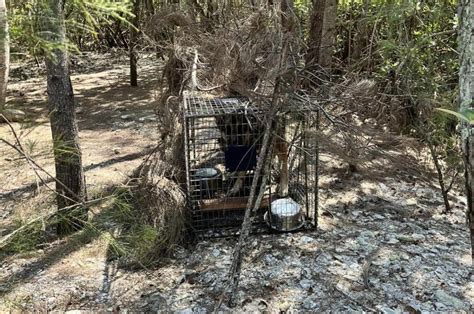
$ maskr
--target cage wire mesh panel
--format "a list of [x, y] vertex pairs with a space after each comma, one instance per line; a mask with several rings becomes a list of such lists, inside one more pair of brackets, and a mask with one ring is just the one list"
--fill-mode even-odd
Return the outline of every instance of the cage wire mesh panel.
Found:
[[[279, 201], [284, 209], [284, 217], [283, 222], [279, 220], [275, 223], [280, 229], [289, 231], [295, 229], [300, 226], [312, 227], [316, 227], [317, 223], [318, 189], [318, 148], [316, 134], [318, 119], [317, 113], [310, 110], [295, 110], [286, 112], [285, 140], [288, 144], [288, 167], [289, 175], [288, 198], [284, 199], [280, 199], [272, 204], [271, 212], [277, 212], [274, 205]], [[301, 211], [302, 215], [298, 224], [294, 221], [286, 219], [286, 216], [292, 216], [296, 210]], [[287, 225], [278, 226], [282, 223]]]
[[[263, 120], [263, 111], [244, 97], [211, 98], [184, 97], [184, 125], [187, 191], [191, 216], [191, 226], [193, 231], [202, 236], [207, 237], [232, 235], [237, 233], [242, 222], [256, 168], [265, 130]], [[300, 108], [294, 112], [284, 113], [284, 128], [278, 131], [276, 142], [270, 149], [272, 153], [271, 161], [258, 179], [257, 190], [264, 189], [264, 194], [261, 204], [254, 218], [253, 232], [268, 231], [268, 226], [275, 230], [290, 231], [298, 229], [303, 226], [310, 227], [315, 225], [317, 210], [317, 187], [316, 158], [317, 144], [310, 131], [315, 125], [311, 120], [313, 115]], [[269, 180], [262, 187], [262, 178], [267, 173]]]

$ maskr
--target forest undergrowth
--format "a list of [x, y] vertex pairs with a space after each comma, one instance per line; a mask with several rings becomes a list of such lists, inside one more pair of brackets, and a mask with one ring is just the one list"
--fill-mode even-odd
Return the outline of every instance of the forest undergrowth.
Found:
[[[287, 309], [307, 309], [315, 306], [314, 299], [325, 296], [327, 302], [320, 303], [320, 309], [381, 309], [393, 307], [400, 299], [381, 302], [390, 293], [384, 271], [395, 267], [392, 261], [401, 261], [397, 267], [413, 267], [429, 260], [436, 265], [420, 273], [431, 281], [429, 271], [438, 267], [452, 267], [459, 262], [456, 288], [429, 290], [418, 285], [404, 291], [402, 282], [411, 278], [402, 275], [391, 284], [402, 299], [415, 293], [427, 293], [440, 298], [439, 305], [409, 299], [401, 309], [467, 309], [472, 299], [469, 290], [468, 256], [468, 245], [460, 240], [465, 236], [462, 192], [451, 193], [454, 212], [444, 216], [442, 200], [435, 187], [413, 173], [394, 170], [390, 176], [371, 177], [371, 172], [352, 172], [345, 162], [330, 154], [322, 154], [320, 228], [317, 232], [258, 236], [263, 246], [253, 246], [246, 260], [250, 268], [244, 267], [242, 301], [239, 306], [242, 310]], [[133, 185], [128, 176], [122, 177], [122, 186], [111, 184], [109, 168], [118, 165], [105, 163], [99, 169], [90, 169], [97, 177], [89, 181], [91, 192], [91, 220], [83, 232], [58, 240], [42, 219], [30, 225], [2, 250], [2, 268], [1, 289], [3, 309], [44, 310], [63, 310], [77, 308], [112, 310], [117, 309], [154, 310], [163, 309], [165, 303], [175, 310], [190, 308], [212, 310], [228, 266], [233, 239], [209, 241], [169, 248], [166, 257], [155, 250], [158, 233], [152, 224], [144, 224], [132, 195]], [[23, 191], [24, 184], [10, 188], [18, 191], [10, 195], [8, 189], [2, 191], [3, 218], [4, 234], [32, 219], [41, 207], [42, 213], [53, 205], [53, 197], [43, 186], [38, 193], [32, 189]], [[107, 155], [95, 149], [90, 152], [91, 160], [126, 157], [119, 142], [130, 144], [135, 132], [153, 134], [156, 130], [155, 120], [140, 123], [140, 117], [151, 117], [146, 102], [154, 102], [154, 92], [151, 86], [141, 91], [148, 95], [140, 106], [122, 111], [108, 122], [110, 129], [104, 128], [104, 136], [113, 129], [130, 134], [116, 139], [117, 154], [114, 150]], [[145, 148], [149, 145], [149, 152], [130, 161], [118, 161], [122, 173], [132, 175], [134, 170], [153, 149], [153, 142], [140, 143]], [[83, 99], [86, 109], [90, 98], [94, 104], [100, 93], [94, 92]], [[101, 104], [105, 108], [120, 107], [112, 99]], [[306, 259], [307, 254], [318, 256], [316, 266]], [[423, 164], [429, 156], [413, 154]], [[48, 155], [44, 153], [44, 168], [51, 162]], [[289, 259], [278, 254], [283, 250], [290, 252]], [[2, 158], [19, 158], [12, 151]], [[267, 283], [257, 289], [253, 285], [263, 280]], [[28, 168], [24, 161], [17, 160], [18, 166]], [[84, 119], [95, 111], [84, 110]], [[31, 298], [31, 292], [39, 289], [41, 293]], [[360, 260], [353, 260], [355, 251], [359, 252]], [[87, 152], [87, 136], [83, 136], [83, 142]], [[369, 299], [378, 295], [380, 303]], [[373, 287], [362, 294], [367, 285]], [[427, 167], [423, 166], [416, 171], [422, 172]], [[116, 65], [123, 64], [118, 58]], [[79, 77], [87, 81], [89, 77]], [[315, 278], [322, 280], [323, 286]]]
[[[470, 258], [465, 207], [472, 209], [472, 199], [465, 197], [460, 130], [470, 123], [470, 112], [458, 112], [458, 85], [459, 55], [457, 44], [459, 24], [455, 1], [326, 1], [262, 3], [197, 1], [172, 3], [157, 1], [70, 1], [60, 7], [61, 0], [46, 2], [31, 0], [21, 4], [8, 3], [12, 61], [6, 102], [0, 103], [0, 120], [0, 170], [2, 176], [0, 190], [0, 310], [46, 311], [65, 310], [228, 312], [345, 311], [392, 312], [472, 311], [474, 304], [472, 262]], [[184, 96], [244, 96], [265, 111], [265, 128], [255, 173], [260, 173], [267, 163], [275, 167], [272, 154], [286, 110], [305, 104], [317, 115], [317, 128], [301, 132], [317, 141], [318, 227], [306, 232], [249, 234], [253, 207], [259, 208], [258, 175], [254, 175], [244, 221], [238, 237], [197, 241], [191, 230], [186, 191], [182, 105]], [[77, 166], [78, 171], [61, 172], [61, 167]], [[65, 79], [62, 86], [53, 85], [57, 77]], [[73, 84], [74, 97], [63, 87]], [[226, 140], [223, 128], [219, 140]]]

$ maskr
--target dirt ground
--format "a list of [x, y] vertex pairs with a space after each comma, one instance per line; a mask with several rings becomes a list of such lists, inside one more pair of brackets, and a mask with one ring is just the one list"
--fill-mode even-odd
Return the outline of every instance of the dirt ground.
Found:
[[[401, 175], [374, 181], [357, 174], [344, 175], [334, 169], [338, 164], [332, 156], [322, 155], [322, 161], [320, 221], [318, 231], [283, 234], [266, 234], [253, 237], [244, 263], [237, 308], [231, 310], [224, 305], [222, 311], [268, 312], [307, 311], [327, 312], [358, 311], [390, 313], [411, 312], [472, 312], [474, 308], [474, 276], [470, 259], [469, 236], [464, 212], [465, 200], [460, 192], [452, 194], [453, 214], [442, 215], [443, 203], [438, 191], [415, 178]], [[235, 238], [202, 241], [191, 247], [177, 247], [173, 255], [158, 268], [132, 270], [119, 268], [108, 256], [107, 239], [100, 237], [85, 238], [78, 234], [31, 253], [9, 257], [0, 262], [0, 311], [70, 311], [74, 310], [129, 311], [157, 311], [191, 313], [204, 313], [212, 311], [224, 288]], [[157, 140], [153, 103], [160, 75], [156, 60], [151, 57], [140, 62], [140, 88], [128, 87], [126, 57], [103, 55], [85, 59], [87, 64], [78, 66], [72, 78], [79, 106], [80, 137], [89, 193], [99, 193], [105, 187], [123, 181], [127, 173], [137, 166], [146, 152]], [[51, 153], [50, 132], [46, 114], [45, 78], [34, 76], [9, 85], [8, 105], [28, 112], [31, 123], [13, 125], [37, 162], [49, 172], [54, 173]], [[35, 193], [35, 175], [13, 150], [0, 145], [0, 235], [4, 233], [15, 219], [28, 217], [28, 204], [39, 204], [36, 210], [41, 210], [41, 203]], [[7, 126], [0, 125], [0, 137], [14, 141]], [[44, 206], [48, 206], [51, 200], [45, 199]]]
[[[123, 181], [128, 173], [139, 164], [141, 159], [156, 142], [156, 121], [153, 111], [153, 104], [156, 96], [160, 70], [157, 61], [151, 58], [141, 60], [139, 87], [131, 88], [128, 82], [127, 58], [119, 54], [85, 55], [83, 63], [74, 65], [71, 79], [73, 84], [78, 107], [77, 114], [80, 133], [80, 143], [82, 150], [88, 192], [92, 195], [107, 186]], [[25, 123], [12, 123], [23, 145], [33, 159], [50, 174], [54, 175], [54, 166], [52, 155], [51, 133], [47, 115], [47, 99], [45, 78], [40, 69], [30, 73], [31, 77], [25, 80], [19, 80], [14, 77], [8, 87], [7, 108], [20, 109], [28, 115]], [[3, 227], [7, 226], [15, 207], [23, 200], [29, 200], [33, 194], [39, 194], [37, 190], [37, 180], [34, 172], [24, 160], [12, 149], [2, 143], [0, 151], [0, 217]], [[15, 143], [14, 135], [6, 124], [0, 124], [0, 137]], [[12, 73], [23, 73], [28, 66], [35, 67], [34, 64], [23, 65], [13, 64]], [[45, 181], [50, 181], [49, 186], [54, 187], [47, 174], [40, 172]], [[48, 190], [46, 186], [41, 186], [40, 191]], [[19, 216], [21, 211], [16, 211]]]

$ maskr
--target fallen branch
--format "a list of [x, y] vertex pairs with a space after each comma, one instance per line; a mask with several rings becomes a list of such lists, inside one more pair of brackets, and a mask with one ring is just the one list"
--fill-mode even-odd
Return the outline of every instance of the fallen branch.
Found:
[[283, 76], [286, 74], [288, 53], [290, 49], [290, 43], [289, 36], [285, 36], [279, 63], [280, 74], [276, 79], [271, 102], [268, 113], [265, 120], [265, 130], [262, 145], [252, 183], [244, 217], [240, 233], [239, 240], [233, 252], [233, 259], [229, 274], [228, 283], [221, 296], [215, 310], [216, 313], [222, 304], [227, 293], [229, 293], [229, 300], [228, 304], [232, 307], [236, 304], [235, 300], [237, 293], [243, 258], [250, 233], [252, 215], [260, 206], [264, 191], [268, 174], [265, 174], [262, 179], [259, 194], [256, 196], [259, 179], [265, 166], [271, 158], [270, 152], [272, 148], [272, 144], [275, 136], [273, 130], [278, 128], [277, 117], [282, 103], [281, 98], [283, 83]]

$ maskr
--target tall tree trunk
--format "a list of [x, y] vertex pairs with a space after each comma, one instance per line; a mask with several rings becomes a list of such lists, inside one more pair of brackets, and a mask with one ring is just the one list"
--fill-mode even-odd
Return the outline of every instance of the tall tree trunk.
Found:
[[[460, 20], [459, 39], [460, 66], [459, 75], [460, 99], [460, 112], [466, 114], [473, 120], [474, 106], [473, 100], [474, 92], [474, 1], [470, 0], [460, 0], [459, 16]], [[471, 255], [474, 262], [474, 129], [471, 124], [463, 122], [462, 131], [462, 146], [465, 165], [466, 194], [467, 196], [467, 216], [469, 224], [471, 241]]]
[[308, 43], [308, 50], [306, 56], [306, 65], [310, 70], [315, 72], [328, 71], [331, 65], [333, 48], [334, 48], [336, 15], [337, 7], [337, 0], [314, 0], [310, 21], [310, 25]]
[[47, 88], [50, 120], [52, 133], [54, 156], [55, 160], [57, 203], [58, 209], [73, 206], [70, 210], [66, 211], [57, 226], [58, 235], [65, 235], [82, 227], [87, 219], [87, 209], [79, 205], [86, 199], [85, 183], [82, 165], [82, 157], [78, 137], [78, 130], [75, 111], [74, 95], [69, 73], [64, 18], [64, 0], [48, 0], [46, 19], [44, 23], [45, 33], [49, 34], [47, 39], [56, 47], [47, 54], [46, 60], [47, 80]]
[[7, 85], [8, 81], [9, 73], [9, 35], [8, 31], [7, 10], [5, 0], [0, 0], [0, 113], [4, 111], [6, 100]]
[[129, 48], [130, 68], [130, 82], [131, 86], [138, 86], [138, 82], [137, 65], [138, 58], [136, 48], [138, 40], [139, 32], [138, 30], [139, 26], [140, 4], [141, 0], [134, 0], [133, 5], [133, 13], [135, 16], [132, 21], [132, 25], [130, 31], [130, 44]]

